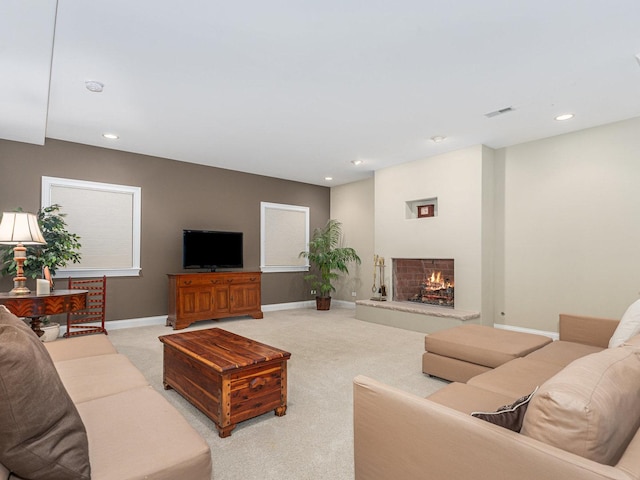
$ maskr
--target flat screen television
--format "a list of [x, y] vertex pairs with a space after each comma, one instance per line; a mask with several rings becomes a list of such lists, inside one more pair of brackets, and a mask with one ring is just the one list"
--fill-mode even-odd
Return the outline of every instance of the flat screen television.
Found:
[[211, 271], [221, 268], [243, 268], [243, 232], [238, 232], [195, 230], [183, 230], [183, 269], [207, 269]]

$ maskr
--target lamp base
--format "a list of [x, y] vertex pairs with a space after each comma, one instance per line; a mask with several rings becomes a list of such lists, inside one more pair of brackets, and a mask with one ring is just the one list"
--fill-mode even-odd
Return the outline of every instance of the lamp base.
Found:
[[31, 293], [30, 289], [26, 286], [26, 278], [23, 277], [23, 279], [14, 278], [14, 287], [9, 293], [13, 295], [27, 295]]
[[26, 253], [26, 249], [22, 243], [18, 243], [14, 248], [14, 260], [16, 264], [16, 276], [13, 280], [14, 284], [14, 288], [9, 293], [13, 295], [27, 295], [31, 292], [26, 286], [26, 281], [27, 279], [24, 275], [23, 265], [27, 257]]

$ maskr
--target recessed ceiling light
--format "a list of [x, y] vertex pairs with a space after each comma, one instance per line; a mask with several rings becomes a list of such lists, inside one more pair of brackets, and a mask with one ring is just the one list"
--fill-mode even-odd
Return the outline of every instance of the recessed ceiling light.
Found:
[[104, 138], [111, 139], [118, 139], [119, 137], [118, 135], [111, 133], [105, 133], [102, 135]]
[[99, 93], [103, 91], [104, 85], [103, 83], [96, 81], [91, 81], [86, 81], [85, 84], [86, 88], [90, 91], [95, 93]]
[[361, 165], [363, 162], [363, 160], [359, 160], [360, 159], [356, 160], [352, 160], [351, 163], [356, 166]]
[[326, 181], [330, 181], [333, 180], [333, 177], [328, 176], [326, 177], [325, 178]]
[[443, 136], [434, 136], [430, 139], [435, 143], [439, 143], [445, 140], [447, 138]]
[[571, 119], [574, 117], [574, 114], [572, 114], [568, 113], [570, 114], [565, 114], [559, 115], [555, 117], [555, 120], [559, 121], [563, 121]]

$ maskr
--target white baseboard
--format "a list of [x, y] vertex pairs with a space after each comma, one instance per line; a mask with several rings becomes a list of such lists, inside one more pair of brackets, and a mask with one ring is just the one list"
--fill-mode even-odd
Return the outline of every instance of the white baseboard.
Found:
[[[106, 322], [105, 327], [108, 330], [113, 330], [155, 325], [166, 325], [167, 315], [160, 316], [137, 318], [132, 319], [114, 320]], [[303, 308], [315, 308], [315, 300], [309, 301], [265, 305], [261, 308], [263, 312], [298, 309]], [[336, 307], [351, 308], [355, 308], [355, 302], [343, 301], [336, 300], [332, 302]], [[60, 335], [66, 334], [66, 325], [61, 325], [61, 331]], [[86, 326], [101, 326], [97, 323], [87, 323]]]
[[315, 300], [311, 301], [294, 302], [275, 304], [266, 305], [262, 305], [261, 308], [263, 312], [277, 311], [284, 310], [289, 310], [303, 308], [308, 308], [315, 307]]
[[[146, 317], [133, 319], [114, 320], [105, 323], [105, 327], [107, 331], [114, 330], [146, 326], [155, 325], [166, 325], [167, 315], [163, 316]], [[66, 325], [60, 325], [61, 335], [63, 335], [67, 331]], [[100, 323], [86, 323], [85, 326], [100, 326]]]
[[[139, 318], [118, 320], [109, 321], [104, 325], [108, 330], [113, 330], [155, 325], [166, 325], [167, 315], [162, 316], [146, 317]], [[304, 308], [315, 308], [315, 299], [309, 301], [295, 302], [266, 305], [262, 305], [262, 311], [266, 312], [297, 309]], [[495, 328], [547, 336], [555, 340], [559, 339], [558, 333], [501, 324], [493, 324]], [[333, 300], [332, 304], [337, 307], [355, 309], [356, 305], [355, 302], [339, 300]], [[60, 336], [66, 332], [66, 325], [61, 325]], [[99, 324], [89, 323], [86, 326], [99, 326]]]
[[494, 323], [494, 328], [515, 331], [524, 333], [528, 333], [541, 335], [549, 337], [555, 340], [559, 340], [559, 334], [556, 332], [552, 332], [544, 331], [533, 329], [526, 328]]
[[[316, 304], [315, 300], [311, 300], [307, 301], [275, 304], [267, 305], [262, 306], [262, 312], [275, 311], [288, 310], [292, 309], [309, 308], [315, 308]], [[346, 308], [351, 308], [355, 309], [355, 302], [339, 300], [332, 300], [332, 305], [337, 307]]]

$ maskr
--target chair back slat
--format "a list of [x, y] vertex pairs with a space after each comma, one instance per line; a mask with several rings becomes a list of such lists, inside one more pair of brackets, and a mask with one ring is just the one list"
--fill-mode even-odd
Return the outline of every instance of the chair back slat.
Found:
[[68, 289], [87, 290], [86, 307], [84, 310], [67, 313], [67, 330], [63, 337], [69, 337], [78, 335], [98, 333], [108, 334], [105, 325], [106, 299], [106, 275], [101, 278], [87, 279], [75, 279], [70, 277], [68, 280]]

